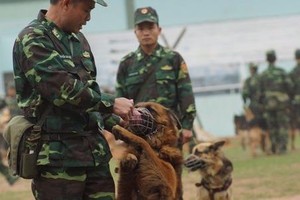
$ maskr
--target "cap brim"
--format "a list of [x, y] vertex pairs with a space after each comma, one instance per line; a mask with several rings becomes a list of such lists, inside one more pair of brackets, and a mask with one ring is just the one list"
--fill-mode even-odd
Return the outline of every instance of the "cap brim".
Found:
[[102, 0], [94, 0], [95, 2], [105, 7], [109, 6], [107, 4], [107, 3]]
[[156, 23], [158, 22], [156, 20], [146, 19], [142, 19], [137, 21], [136, 20], [135, 25], [139, 24], [143, 22], [147, 22]]

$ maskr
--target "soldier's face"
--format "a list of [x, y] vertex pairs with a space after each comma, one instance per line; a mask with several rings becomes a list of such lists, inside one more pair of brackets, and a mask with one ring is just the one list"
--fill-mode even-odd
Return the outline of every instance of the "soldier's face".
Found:
[[135, 33], [138, 40], [141, 46], [149, 46], [156, 45], [157, 43], [158, 38], [161, 32], [161, 28], [155, 23], [149, 22], [143, 22], [135, 26]]
[[64, 21], [62, 29], [67, 32], [69, 32], [78, 33], [82, 28], [91, 18], [91, 14], [92, 8], [93, 10], [95, 6], [95, 2], [92, 0], [84, 0], [86, 1], [81, 1], [77, 3], [71, 3], [65, 6], [64, 13], [65, 11], [64, 17]]

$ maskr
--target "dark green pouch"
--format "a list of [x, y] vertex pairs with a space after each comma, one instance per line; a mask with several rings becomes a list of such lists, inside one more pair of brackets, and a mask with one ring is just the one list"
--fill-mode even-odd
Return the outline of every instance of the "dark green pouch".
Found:
[[30, 129], [32, 130], [29, 130], [24, 133], [20, 142], [19, 149], [18, 158], [19, 156], [18, 175], [21, 177], [25, 179], [31, 179], [37, 177], [38, 173], [37, 160], [39, 151], [40, 143], [40, 132], [38, 131], [34, 131], [34, 129]]
[[19, 176], [25, 179], [31, 179], [37, 177], [38, 173], [37, 164], [37, 159], [38, 153], [36, 152], [31, 152], [29, 153], [23, 153], [21, 154], [20, 163]]

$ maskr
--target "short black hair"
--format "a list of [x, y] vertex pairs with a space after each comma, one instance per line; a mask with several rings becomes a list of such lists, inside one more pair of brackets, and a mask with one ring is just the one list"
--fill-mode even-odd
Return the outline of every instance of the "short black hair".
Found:
[[[50, 4], [55, 5], [61, 0], [50, 0]], [[76, 3], [81, 1], [83, 0], [72, 0], [72, 3]]]
[[58, 3], [59, 0], [50, 0], [50, 4], [54, 5]]

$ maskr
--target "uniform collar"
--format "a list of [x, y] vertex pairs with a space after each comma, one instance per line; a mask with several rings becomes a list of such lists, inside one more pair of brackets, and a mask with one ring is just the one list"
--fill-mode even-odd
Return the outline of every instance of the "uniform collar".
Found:
[[157, 44], [156, 48], [154, 50], [151, 55], [146, 55], [140, 46], [139, 47], [135, 52], [138, 62], [139, 61], [145, 58], [146, 57], [153, 57], [151, 56], [158, 57], [163, 57], [164, 48], [159, 44]]
[[52, 34], [60, 40], [63, 40], [64, 38], [73, 39], [76, 41], [80, 41], [75, 33], [71, 33], [71, 34], [65, 32], [58, 27], [57, 26], [54, 22], [51, 21], [46, 19], [45, 15], [47, 12], [47, 10], [40, 10], [39, 14], [38, 15], [38, 19], [48, 30], [48, 31], [52, 32]]

